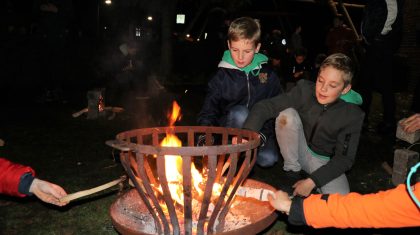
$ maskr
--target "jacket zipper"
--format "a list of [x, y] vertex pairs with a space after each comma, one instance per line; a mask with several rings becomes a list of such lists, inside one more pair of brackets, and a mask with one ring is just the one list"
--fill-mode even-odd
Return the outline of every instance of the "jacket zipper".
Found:
[[250, 95], [251, 97], [250, 91], [249, 76], [250, 75], [246, 74], [247, 81], [248, 95], [248, 99], [246, 107], [249, 108], [250, 100]]
[[320, 115], [319, 115], [317, 120], [315, 124], [312, 129], [309, 141], [309, 145], [312, 145], [312, 140], [315, 132], [317, 128], [322, 116], [325, 112], [326, 110], [327, 112], [327, 106], [329, 105], [323, 105], [323, 109]]

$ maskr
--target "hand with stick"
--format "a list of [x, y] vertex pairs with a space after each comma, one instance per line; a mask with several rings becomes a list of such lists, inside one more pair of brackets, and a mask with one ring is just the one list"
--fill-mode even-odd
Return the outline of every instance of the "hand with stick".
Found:
[[53, 204], [59, 206], [63, 206], [69, 203], [67, 202], [60, 201], [60, 199], [67, 195], [67, 194], [63, 188], [58, 185], [36, 178], [35, 178], [32, 183], [29, 189], [29, 192], [34, 194], [36, 196], [41, 200], [47, 203]]

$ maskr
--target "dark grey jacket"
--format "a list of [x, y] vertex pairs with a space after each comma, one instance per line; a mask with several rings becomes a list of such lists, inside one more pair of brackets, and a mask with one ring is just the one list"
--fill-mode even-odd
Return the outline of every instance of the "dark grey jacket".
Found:
[[355, 104], [339, 99], [334, 103], [326, 105], [319, 104], [315, 95], [315, 83], [305, 80], [300, 80], [295, 88], [288, 92], [267, 100], [262, 101], [254, 105], [244, 125], [244, 128], [258, 131], [266, 120], [277, 117], [281, 111], [287, 108], [295, 108], [299, 114], [302, 121], [305, 137], [310, 149], [317, 154], [330, 157], [331, 158], [328, 163], [312, 173], [310, 177], [319, 188], [349, 170], [353, 164], [357, 150], [359, 139], [364, 117], [364, 112]]

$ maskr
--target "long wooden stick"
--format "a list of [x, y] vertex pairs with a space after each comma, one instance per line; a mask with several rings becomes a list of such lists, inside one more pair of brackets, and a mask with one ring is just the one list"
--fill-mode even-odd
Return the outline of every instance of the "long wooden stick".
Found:
[[87, 196], [109, 188], [114, 186], [120, 183], [121, 182], [125, 181], [127, 177], [124, 175], [125, 176], [121, 176], [120, 178], [110, 182], [94, 188], [77, 192], [75, 193], [69, 194], [66, 196], [60, 199], [61, 202], [69, 202], [73, 200]]
[[[109, 106], [111, 107], [104, 107], [104, 111], [110, 111], [114, 113], [119, 113], [124, 111], [125, 110], [121, 107], [113, 107]], [[87, 112], [88, 112], [88, 108], [85, 108], [81, 110], [72, 114], [72, 115], [74, 118], [78, 117]]]

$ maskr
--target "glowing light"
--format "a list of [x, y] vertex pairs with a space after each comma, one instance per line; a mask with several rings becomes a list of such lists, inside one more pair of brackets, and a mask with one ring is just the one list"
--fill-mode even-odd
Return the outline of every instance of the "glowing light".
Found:
[[111, 0], [105, 0], [105, 4], [109, 5], [113, 2]]
[[282, 39], [281, 43], [283, 44], [281, 45], [286, 45], [286, 39]]
[[152, 21], [153, 19], [153, 17], [152, 16], [148, 16], [147, 19], [148, 21]]
[[176, 17], [176, 23], [179, 24], [185, 24], [185, 14], [177, 14]]
[[190, 34], [186, 34], [186, 37], [189, 38], [190, 38]]

